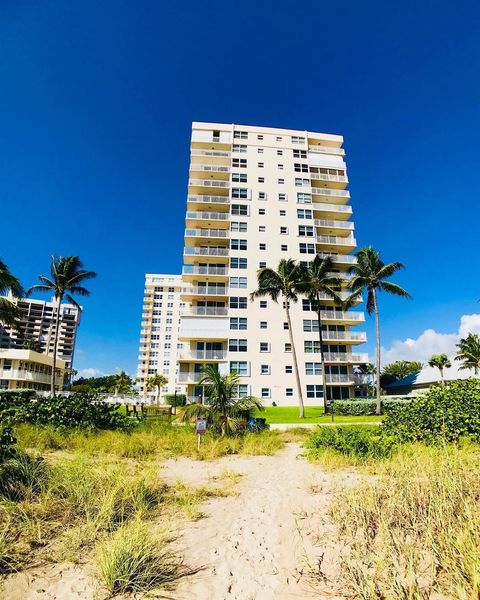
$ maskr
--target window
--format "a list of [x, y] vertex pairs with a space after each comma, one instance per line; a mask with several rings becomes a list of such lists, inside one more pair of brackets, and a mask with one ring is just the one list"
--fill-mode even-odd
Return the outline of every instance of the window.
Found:
[[247, 181], [247, 174], [245, 173], [232, 173], [232, 182], [241, 182], [246, 183]]
[[238, 398], [240, 398], [245, 397], [249, 395], [248, 384], [238, 384], [234, 389], [234, 396]]
[[267, 308], [267, 301], [265, 300], [260, 300], [260, 308]]
[[237, 297], [234, 296], [230, 297], [230, 308], [233, 309], [246, 309], [247, 307], [247, 297]]
[[259, 262], [259, 267], [260, 269], [265, 268], [266, 268], [266, 262], [262, 261]]
[[231, 224], [231, 231], [236, 232], [247, 232], [247, 223], [245, 222], [240, 222], [232, 221]]
[[297, 191], [297, 203], [302, 204], [310, 204], [312, 203], [311, 194], [309, 193], [298, 193]]
[[307, 385], [306, 388], [306, 394], [307, 398], [313, 398], [322, 399], [323, 397], [323, 389], [322, 385]]
[[260, 342], [259, 346], [260, 350], [260, 352], [269, 352], [270, 350], [270, 344], [267, 342]]
[[298, 228], [298, 234], [299, 236], [308, 237], [313, 237], [314, 235], [314, 230], [313, 226], [307, 225], [299, 225]]
[[237, 269], [246, 269], [247, 267], [247, 258], [233, 257], [231, 257], [230, 262], [230, 268]]
[[228, 348], [229, 352], [247, 352], [247, 340], [245, 339], [230, 339]]
[[232, 215], [237, 215], [248, 216], [248, 208], [250, 208], [246, 205], [236, 204], [232, 204], [231, 211]]
[[299, 245], [299, 249], [300, 253], [307, 254], [315, 254], [315, 246], [314, 244], [306, 243], [300, 243]]
[[259, 246], [259, 250], [266, 250], [266, 244], [264, 243], [260, 243]]
[[286, 181], [282, 178], [279, 178], [277, 181], [277, 182], [279, 185], [283, 185], [285, 182]]
[[282, 137], [281, 136], [277, 136], [276, 139], [277, 142], [281, 142], [282, 141]]
[[286, 201], [287, 199], [287, 195], [284, 193], [279, 193], [278, 196], [278, 200], [281, 201]]
[[320, 341], [318, 340], [305, 340], [304, 343], [304, 352], [307, 353], [319, 353], [320, 351]]
[[258, 183], [263, 183], [265, 182], [265, 178], [263, 177], [258, 177]]
[[261, 134], [258, 134], [257, 136], [257, 140], [263, 140], [264, 138], [265, 137]]
[[285, 343], [284, 347], [284, 351], [286, 352], [290, 352], [292, 351], [292, 347], [291, 343]]
[[270, 388], [261, 388], [261, 398], [270, 398]]
[[262, 225], [261, 226], [260, 225], [258, 229], [259, 231], [260, 232], [265, 232], [266, 230], [266, 226]]
[[284, 165], [282, 164], [277, 164], [278, 171], [279, 170], [284, 170]]
[[260, 215], [264, 215], [266, 214], [266, 210], [263, 208], [259, 208], [258, 210], [258, 214]]
[[280, 234], [288, 234], [288, 227], [284, 226], [281, 226], [280, 229]]
[[231, 361], [230, 364], [230, 373], [236, 372], [239, 375], [247, 375], [249, 374], [248, 363], [247, 361]]
[[299, 136], [291, 136], [291, 140], [292, 144], [301, 144], [305, 143], [305, 137]]
[[243, 317], [231, 317], [230, 320], [230, 329], [233, 330], [247, 330], [247, 318]]
[[291, 365], [286, 365], [285, 368], [285, 372], [286, 374], [290, 374], [293, 373], [293, 366]]
[[234, 139], [248, 139], [248, 132], [242, 131], [234, 131]]
[[319, 362], [306, 362], [305, 365], [305, 374], [308, 375], [320, 375], [322, 374], [321, 363]]
[[306, 178], [295, 178], [295, 186], [298, 187], [309, 187], [310, 185], [310, 180]]
[[232, 167], [235, 168], [247, 168], [247, 159], [239, 158], [233, 158], [232, 161]]
[[269, 375], [271, 371], [270, 369], [270, 365], [266, 364], [262, 364], [260, 368], [260, 374], [263, 375]]
[[264, 168], [264, 162], [258, 162], [258, 168]]
[[293, 388], [286, 388], [286, 396], [289, 397], [293, 397]]
[[260, 329], [267, 329], [268, 325], [267, 321], [261, 321], [260, 324]]
[[303, 319], [303, 331], [306, 332], [318, 332], [319, 330], [318, 320]]
[[246, 145], [234, 144], [233, 143], [232, 152], [245, 153], [247, 152], [247, 147]]
[[286, 210], [282, 210], [282, 208], [279, 212], [279, 213], [281, 217], [286, 216]]
[[287, 244], [283, 244], [281, 245], [281, 249], [282, 253], [284, 251], [288, 251], [288, 246]]
[[282, 156], [283, 154], [283, 150], [277, 150], [277, 154], [278, 156]]
[[248, 199], [248, 189], [244, 188], [232, 188], [232, 198], [237, 198]]
[[288, 322], [284, 322], [283, 324], [283, 328], [284, 330], [288, 330], [289, 329], [288, 324]]
[[258, 195], [258, 199], [261, 200], [266, 200], [266, 192], [259, 192]]
[[296, 172], [307, 173], [309, 172], [309, 168], [308, 164], [304, 163], [294, 163], [294, 171]]
[[230, 288], [239, 288], [246, 289], [247, 287], [247, 277], [230, 277]]
[[247, 250], [247, 240], [237, 239], [232, 239], [231, 242], [231, 249], [238, 250]]
[[264, 149], [262, 148], [258, 148], [257, 151], [258, 154], [262, 154], [264, 153]]
[[305, 150], [294, 149], [293, 152], [294, 159], [295, 158], [301, 158], [306, 159], [307, 157], [307, 151]]
[[312, 211], [311, 209], [297, 209], [297, 218], [304, 219], [309, 219], [311, 220], [313, 218]]

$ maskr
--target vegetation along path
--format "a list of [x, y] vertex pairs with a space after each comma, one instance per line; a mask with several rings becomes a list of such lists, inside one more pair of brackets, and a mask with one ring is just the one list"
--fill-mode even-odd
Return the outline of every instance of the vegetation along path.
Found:
[[243, 600], [263, 599], [261, 600], [319, 597], [319, 579], [325, 582], [325, 598], [343, 598], [335, 594], [339, 549], [335, 544], [334, 528], [328, 516], [332, 490], [335, 484], [358, 483], [357, 476], [347, 472], [324, 473], [300, 456], [300, 445], [292, 443], [273, 456], [229, 456], [210, 463], [201, 463], [184, 458], [168, 460], [161, 472], [161, 478], [174, 482], [179, 479], [190, 485], [206, 485], [213, 480], [230, 478], [234, 487], [230, 496], [209, 499], [202, 507], [203, 516], [182, 531], [178, 542], [189, 566], [201, 569], [195, 575], [181, 581], [175, 592], [175, 598], [187, 600], [201, 598]]

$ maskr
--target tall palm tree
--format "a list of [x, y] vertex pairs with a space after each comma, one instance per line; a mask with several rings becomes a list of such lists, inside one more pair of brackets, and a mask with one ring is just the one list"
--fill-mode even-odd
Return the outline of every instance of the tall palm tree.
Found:
[[296, 287], [297, 291], [308, 298], [312, 307], [315, 311], [317, 316], [319, 335], [321, 366], [322, 371], [324, 414], [327, 414], [327, 393], [325, 360], [325, 356], [323, 342], [322, 319], [322, 314], [320, 301], [322, 296], [326, 296], [341, 306], [342, 302], [335, 288], [341, 286], [341, 280], [332, 274], [333, 262], [330, 257], [323, 258], [317, 254], [313, 261], [309, 262], [307, 266], [302, 266], [301, 271], [300, 280]]
[[304, 405], [297, 358], [290, 313], [290, 302], [297, 302], [298, 298], [298, 285], [301, 278], [302, 269], [301, 265], [292, 259], [282, 259], [279, 263], [277, 270], [269, 268], [263, 268], [257, 271], [258, 289], [251, 293], [250, 297], [252, 301], [258, 297], [262, 297], [269, 296], [274, 302], [278, 302], [279, 297], [283, 297], [291, 346], [298, 393], [299, 411], [300, 418], [304, 418]]
[[[6, 263], [4, 263], [0, 258], [0, 296], [4, 296], [10, 291], [14, 297], [20, 298], [25, 293], [19, 281], [10, 271]], [[0, 322], [1, 324], [10, 326], [15, 328], [17, 325], [22, 313], [21, 312], [16, 305], [6, 298], [0, 297]]]
[[156, 398], [157, 407], [160, 403], [160, 398], [161, 388], [168, 384], [168, 379], [164, 376], [158, 373], [157, 373], [146, 379], [146, 385], [147, 389], [155, 389], [156, 391], [155, 400]]
[[379, 253], [372, 246], [362, 248], [356, 253], [357, 263], [350, 267], [349, 271], [353, 276], [348, 286], [354, 293], [366, 290], [367, 294], [367, 301], [366, 306], [368, 315], [375, 314], [376, 340], [376, 397], [377, 401], [376, 410], [376, 414], [380, 416], [382, 408], [381, 404], [380, 379], [380, 333], [378, 299], [378, 293], [382, 291], [393, 294], [400, 297], [411, 298], [410, 294], [400, 286], [391, 282], [387, 281], [394, 273], [405, 267], [399, 262], [393, 262], [386, 265], [381, 259]]
[[475, 375], [478, 374], [480, 367], [480, 335], [469, 333], [467, 337], [460, 339], [460, 343], [456, 345], [458, 349], [455, 359], [464, 363], [458, 369], [474, 369]]
[[50, 277], [39, 275], [39, 279], [43, 283], [32, 286], [27, 292], [28, 295], [35, 291], [42, 292], [52, 292], [57, 303], [56, 322], [54, 339], [53, 362], [51, 381], [51, 392], [54, 397], [56, 390], [55, 386], [56, 376], [57, 349], [59, 333], [60, 311], [61, 304], [64, 299], [74, 305], [81, 311], [80, 306], [72, 296], [73, 293], [84, 297], [90, 295], [90, 292], [82, 285], [85, 281], [96, 277], [96, 273], [92, 271], [83, 270], [83, 264], [78, 256], [71, 256], [59, 257], [51, 256]]
[[239, 398], [237, 394], [240, 377], [236, 372], [224, 375], [220, 374], [216, 365], [205, 365], [203, 369], [203, 375], [198, 384], [205, 386], [205, 404], [197, 403], [188, 404], [182, 413], [181, 420], [187, 422], [198, 416], [206, 416], [214, 426], [218, 427], [222, 436], [236, 431], [240, 424], [239, 418], [243, 413], [253, 411], [254, 409], [263, 410], [263, 404], [256, 398], [251, 396]]
[[445, 385], [444, 376], [444, 369], [452, 366], [448, 356], [444, 353], [437, 355], [432, 355], [428, 363], [430, 367], [435, 367], [439, 369], [441, 380], [442, 385]]

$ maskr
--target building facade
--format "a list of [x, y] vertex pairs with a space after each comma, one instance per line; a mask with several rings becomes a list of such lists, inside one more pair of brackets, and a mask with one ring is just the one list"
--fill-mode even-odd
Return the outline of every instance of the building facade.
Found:
[[155, 395], [155, 389], [147, 390], [146, 380], [157, 373], [164, 375], [168, 380], [168, 384], [162, 390], [162, 394], [178, 392], [185, 393], [186, 387], [178, 384], [177, 367], [178, 336], [180, 319], [180, 309], [186, 305], [181, 299], [181, 292], [183, 284], [181, 275], [147, 274], [145, 279], [140, 340], [137, 375], [137, 384], [142, 395]]
[[[182, 274], [178, 284], [179, 323], [176, 361], [175, 384], [185, 386], [190, 401], [203, 398], [203, 388], [199, 384], [204, 364], [216, 364], [222, 373], [237, 372], [242, 378], [237, 394], [258, 396], [266, 404], [295, 405], [298, 401], [289, 333], [281, 300], [278, 304], [267, 298], [250, 301], [250, 293], [257, 288], [257, 269], [267, 266], [275, 269], [282, 257], [308, 262], [317, 254], [334, 259], [334, 272], [343, 282], [339, 295], [346, 298], [347, 268], [357, 260], [351, 254], [356, 246], [346, 167], [341, 136], [304, 131], [197, 122], [192, 125], [191, 150]], [[366, 334], [355, 330], [364, 320], [363, 312], [354, 310], [346, 312], [327, 297], [322, 299], [323, 337], [327, 365], [325, 375], [321, 369], [317, 315], [305, 298], [291, 306], [292, 330], [296, 348], [305, 405], [323, 404], [323, 376], [327, 381], [329, 398], [354, 397], [354, 365], [368, 361], [368, 355], [357, 351], [357, 346], [366, 341]], [[143, 353], [152, 349], [141, 345], [141, 375], [161, 366], [152, 362], [159, 357]], [[150, 336], [148, 301], [144, 306], [144, 345]], [[148, 298], [154, 301], [151, 283]], [[169, 380], [174, 371], [170, 361]]]
[[[53, 363], [53, 357], [35, 351], [22, 349], [0, 349], [0, 390], [30, 389], [38, 391], [50, 391], [50, 386]], [[56, 388], [60, 391], [62, 388], [65, 374], [66, 365], [64, 361], [57, 359], [56, 368]]]
[[[22, 349], [29, 344], [34, 344], [41, 353], [53, 356], [58, 303], [53, 301], [45, 301], [28, 298], [17, 299], [10, 295], [7, 299], [17, 305], [22, 312], [22, 316], [17, 330], [0, 324], [0, 348]], [[65, 303], [60, 305], [59, 335], [57, 349], [57, 358], [63, 361], [67, 369], [72, 368], [78, 326], [80, 325], [81, 311], [74, 305]]]

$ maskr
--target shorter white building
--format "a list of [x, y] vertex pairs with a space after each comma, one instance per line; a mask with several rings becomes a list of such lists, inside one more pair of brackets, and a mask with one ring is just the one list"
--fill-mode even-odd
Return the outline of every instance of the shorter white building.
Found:
[[[39, 391], [49, 391], [53, 364], [53, 357], [37, 352], [31, 350], [17, 349], [0, 349], [0, 390], [31, 389]], [[56, 384], [57, 389], [61, 390], [63, 386], [66, 365], [64, 361], [57, 359], [56, 366], [57, 371]]]

